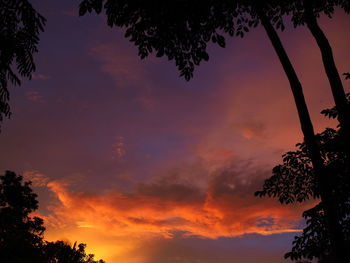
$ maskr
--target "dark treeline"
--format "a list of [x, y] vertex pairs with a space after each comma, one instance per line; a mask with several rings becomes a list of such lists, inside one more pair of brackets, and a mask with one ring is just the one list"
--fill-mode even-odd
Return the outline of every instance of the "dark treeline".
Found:
[[104, 260], [94, 260], [94, 255], [85, 253], [86, 244], [75, 244], [72, 246], [66, 242], [62, 241], [51, 242], [45, 241], [43, 236], [45, 229], [43, 220], [38, 217], [31, 217], [30, 214], [38, 208], [37, 195], [31, 190], [31, 181], [23, 182], [23, 177], [7, 170], [5, 174], [0, 176], [0, 262], [3, 263], [104, 263]]

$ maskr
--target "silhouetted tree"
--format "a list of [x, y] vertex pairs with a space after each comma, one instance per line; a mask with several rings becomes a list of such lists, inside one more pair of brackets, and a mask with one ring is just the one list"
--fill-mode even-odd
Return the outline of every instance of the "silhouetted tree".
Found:
[[329, 17], [333, 15], [335, 6], [343, 9], [346, 13], [350, 12], [350, 0], [295, 0], [291, 1], [287, 0], [275, 0], [275, 2], [281, 10], [281, 15], [286, 14], [292, 14], [292, 19], [294, 26], [306, 25], [314, 37], [321, 52], [324, 68], [330, 84], [335, 104], [339, 113], [338, 119], [342, 128], [341, 133], [345, 138], [347, 156], [350, 155], [350, 108], [348, 104], [342, 82], [335, 63], [331, 46], [325, 34], [319, 25], [317, 20], [323, 12]]
[[[305, 143], [297, 144], [297, 150], [286, 153], [283, 157], [283, 164], [274, 167], [273, 172], [273, 176], [265, 181], [262, 191], [258, 191], [254, 194], [261, 197], [264, 196], [275, 197], [283, 204], [288, 204], [296, 202], [303, 202], [309, 199], [320, 198], [320, 184], [314, 170], [306, 149]], [[344, 237], [346, 246], [350, 248], [350, 187], [349, 168], [344, 153], [342, 140], [339, 131], [328, 128], [318, 136], [322, 153], [322, 157], [325, 163], [326, 169], [332, 176], [331, 185], [332, 193], [336, 209]], [[318, 205], [302, 213], [306, 221], [306, 226], [301, 236], [296, 236], [293, 242], [292, 250], [284, 256], [293, 260], [299, 260], [304, 259], [311, 260], [316, 257], [320, 262], [333, 262], [336, 253], [331, 243], [331, 238], [329, 229], [325, 215], [324, 203], [321, 201]], [[322, 111], [326, 117], [336, 118], [338, 114], [336, 107]]]
[[0, 262], [3, 263], [106, 263], [102, 260], [95, 261], [93, 254], [86, 254], [85, 250], [86, 244], [73, 245], [73, 247], [63, 241], [49, 242], [43, 240], [43, 234], [45, 230], [42, 219], [38, 217], [30, 217], [30, 214], [38, 208], [37, 196], [31, 189], [31, 182], [23, 182], [23, 177], [7, 170], [5, 174], [0, 176]]
[[21, 84], [20, 76], [31, 79], [32, 74], [35, 70], [33, 55], [37, 51], [37, 46], [39, 39], [39, 34], [44, 30], [45, 18], [37, 12], [27, 0], [0, 0], [0, 124], [4, 117], [10, 117], [11, 113], [10, 107], [8, 103], [10, 97], [8, 88], [8, 84], [19, 85]]
[[43, 219], [36, 217], [30, 217], [30, 213], [36, 210], [38, 207], [37, 195], [30, 189], [31, 182], [23, 182], [23, 176], [17, 176], [14, 172], [6, 171], [5, 175], [0, 175], [0, 262], [9, 263], [31, 263], [42, 262], [40, 255], [40, 250], [43, 240], [43, 233], [45, 229], [43, 225]]
[[[330, 16], [333, 12], [336, 5], [341, 6], [345, 11], [349, 12], [349, 1], [341, 1], [323, 0], [319, 1], [309, 0], [305, 0], [285, 1], [273, 0], [268, 2], [268, 10], [264, 13], [268, 14], [278, 27], [283, 27], [282, 14], [294, 13], [292, 19], [295, 26], [299, 25], [306, 24], [316, 40], [321, 52], [324, 65], [328, 78], [330, 82], [334, 99], [339, 110], [339, 120], [342, 128], [339, 133], [341, 134], [346, 146], [341, 148], [347, 153], [347, 161], [349, 168], [350, 146], [350, 113], [348, 103], [345, 94], [334, 60], [331, 47], [326, 37], [317, 23], [317, 18], [322, 11]], [[333, 256], [336, 262], [350, 261], [350, 256], [346, 247], [341, 227], [339, 223], [339, 216], [333, 205], [335, 201], [332, 196], [331, 190], [329, 186], [332, 179], [332, 175], [325, 173], [327, 172], [318, 165], [320, 159], [319, 154], [312, 150], [313, 144], [308, 142], [307, 136], [305, 136], [305, 142], [310, 152], [310, 156], [315, 170], [320, 178], [319, 187], [320, 185], [320, 193], [330, 231], [333, 248], [336, 252]]]
[[106, 263], [102, 260], [94, 261], [94, 254], [86, 254], [85, 249], [87, 244], [81, 244], [77, 245], [75, 242], [72, 248], [68, 243], [61, 241], [57, 241], [55, 242], [46, 242], [46, 243], [43, 249], [47, 263]]
[[165, 1], [154, 0], [152, 3], [140, 0], [83, 0], [80, 5], [80, 15], [94, 11], [98, 14], [105, 10], [107, 17], [107, 24], [111, 27], [115, 26], [124, 27], [126, 31], [125, 36], [139, 48], [139, 57], [144, 58], [154, 51], [157, 56], [167, 56], [170, 60], [174, 59], [177, 66], [183, 76], [188, 80], [193, 76], [194, 67], [204, 60], [208, 60], [209, 56], [206, 51], [207, 43], [211, 41], [224, 48], [225, 44], [224, 33], [243, 37], [250, 27], [255, 27], [261, 22], [276, 52], [289, 81], [294, 98], [306, 146], [315, 171], [319, 177], [321, 198], [324, 203], [326, 217], [332, 237], [332, 243], [337, 251], [337, 262], [341, 262], [346, 256], [343, 237], [336, 213], [333, 206], [332, 191], [329, 187], [329, 177], [325, 170], [318, 143], [316, 139], [313, 127], [304, 96], [301, 83], [276, 31], [274, 26], [283, 28], [280, 17], [274, 8], [276, 3], [274, 0], [268, 1], [238, 0], [216, 1], [212, 0], [202, 1], [197, 0]]

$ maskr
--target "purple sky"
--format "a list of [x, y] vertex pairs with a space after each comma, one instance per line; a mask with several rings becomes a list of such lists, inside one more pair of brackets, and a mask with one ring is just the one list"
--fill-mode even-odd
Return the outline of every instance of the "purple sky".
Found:
[[[174, 64], [163, 58], [150, 57], [142, 61], [137, 57], [137, 49], [123, 37], [122, 30], [105, 26], [105, 16], [89, 15], [81, 18], [77, 16], [78, 2], [69, 1], [35, 0], [33, 4], [48, 20], [45, 32], [41, 36], [39, 52], [36, 56], [37, 71], [31, 81], [24, 81], [21, 87], [11, 88], [12, 119], [4, 121], [0, 138], [0, 169], [17, 171], [33, 181], [40, 203], [39, 215], [44, 218], [47, 227], [46, 238], [86, 242], [89, 250], [109, 262], [143, 263], [192, 262], [276, 263], [284, 262], [283, 255], [290, 248], [293, 237], [302, 226], [301, 212], [312, 204], [286, 207], [279, 205], [276, 200], [254, 198], [253, 193], [260, 188], [264, 179], [270, 176], [272, 167], [281, 161], [280, 156], [301, 140], [298, 121], [288, 83], [275, 54], [261, 27], [251, 32], [243, 39], [229, 39], [226, 48], [210, 47], [210, 60], [196, 69], [194, 79], [188, 82], [180, 78]], [[309, 33], [303, 28], [295, 29], [289, 27], [280, 35], [302, 81], [312, 117], [317, 131], [334, 124], [318, 113], [333, 104], [317, 48]], [[320, 22], [332, 44], [339, 72], [349, 71], [349, 17], [337, 11], [333, 19], [322, 18]], [[349, 83], [343, 83], [348, 91]]]

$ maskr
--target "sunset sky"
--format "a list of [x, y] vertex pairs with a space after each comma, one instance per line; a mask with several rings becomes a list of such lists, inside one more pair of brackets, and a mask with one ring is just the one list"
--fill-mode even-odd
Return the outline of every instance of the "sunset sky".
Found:
[[[37, 214], [44, 219], [47, 230], [44, 238], [51, 240], [67, 240], [88, 243], [88, 251], [110, 263], [274, 263], [286, 262], [283, 258], [284, 253], [289, 251], [293, 237], [303, 228], [301, 213], [314, 203], [282, 207], [276, 200], [254, 197], [254, 193], [271, 174], [272, 167], [281, 162], [281, 154], [293, 148], [302, 138], [288, 82], [271, 45], [261, 27], [249, 32], [245, 38], [229, 38], [225, 50], [214, 45], [209, 48], [210, 60], [197, 68], [190, 83], [180, 78], [173, 61], [153, 56], [141, 61], [133, 44], [123, 37], [123, 29], [106, 27], [105, 16], [90, 15], [78, 17], [78, 1], [33, 0], [34, 7], [49, 20], [40, 40], [39, 52], [35, 57], [37, 69], [31, 81], [24, 80], [22, 87], [11, 87], [12, 118], [3, 122], [0, 137], [0, 171], [12, 170], [33, 181], [35, 191], [39, 196], [40, 208]], [[335, 124], [319, 115], [321, 110], [334, 105], [323, 69], [319, 52], [309, 32], [304, 28], [295, 29], [289, 26], [280, 35], [302, 81], [316, 132]], [[320, 23], [332, 45], [339, 72], [350, 72], [350, 39], [349, 35], [350, 17], [338, 10], [333, 19], [322, 17]], [[344, 82], [345, 87], [349, 92], [350, 82]]]

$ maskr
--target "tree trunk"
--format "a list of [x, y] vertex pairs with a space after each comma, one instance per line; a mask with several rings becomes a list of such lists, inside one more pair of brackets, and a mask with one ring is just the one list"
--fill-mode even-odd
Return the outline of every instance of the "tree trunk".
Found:
[[278, 35], [270, 21], [263, 12], [259, 12], [259, 17], [264, 28], [277, 54], [289, 81], [294, 98], [305, 142], [308, 149], [313, 166], [319, 182], [321, 199], [324, 205], [325, 216], [327, 222], [333, 250], [334, 252], [334, 262], [339, 263], [350, 262], [347, 260], [347, 253], [341, 227], [338, 220], [337, 211], [335, 204], [333, 200], [332, 189], [329, 188], [330, 177], [326, 172], [320, 152], [320, 149], [315, 136], [313, 127], [306, 103], [301, 84]]
[[305, 21], [308, 28], [314, 37], [321, 52], [324, 68], [330, 84], [333, 96], [338, 113], [338, 120], [341, 126], [345, 143], [345, 151], [350, 158], [350, 109], [342, 83], [334, 59], [332, 49], [327, 38], [322, 30], [319, 26], [316, 18], [314, 14], [311, 1], [304, 1], [305, 17]]

